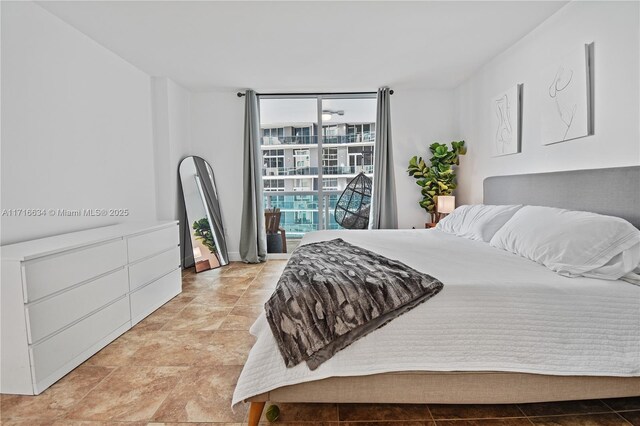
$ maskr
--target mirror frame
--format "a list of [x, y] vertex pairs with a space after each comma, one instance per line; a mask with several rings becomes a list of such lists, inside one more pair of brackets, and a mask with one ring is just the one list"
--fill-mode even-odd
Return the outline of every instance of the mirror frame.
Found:
[[[182, 258], [183, 268], [195, 266], [196, 273], [218, 268], [229, 264], [229, 260], [223, 223], [213, 169], [209, 163], [200, 156], [186, 156], [180, 162], [178, 168], [178, 177], [180, 181], [182, 200], [182, 212], [184, 219], [182, 241], [184, 248], [182, 252]], [[194, 187], [199, 195], [199, 200], [204, 211], [205, 216], [197, 219], [193, 216], [202, 216], [202, 214], [194, 214], [194, 209], [198, 208], [189, 201], [190, 207], [185, 194], [185, 180], [191, 178], [191, 176], [182, 177], [186, 172], [187, 162], [191, 162], [195, 183]], [[199, 172], [203, 166], [210, 178], [205, 182]], [[194, 190], [186, 192], [190, 195]], [[190, 253], [191, 259], [187, 258]]]

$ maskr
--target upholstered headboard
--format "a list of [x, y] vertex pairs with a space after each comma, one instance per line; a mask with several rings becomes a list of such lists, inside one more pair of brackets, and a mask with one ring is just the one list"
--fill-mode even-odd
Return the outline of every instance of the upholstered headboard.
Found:
[[599, 213], [624, 218], [640, 229], [640, 166], [614, 168], [581, 170], [491, 177], [484, 179], [484, 204], [522, 204], [546, 206]]

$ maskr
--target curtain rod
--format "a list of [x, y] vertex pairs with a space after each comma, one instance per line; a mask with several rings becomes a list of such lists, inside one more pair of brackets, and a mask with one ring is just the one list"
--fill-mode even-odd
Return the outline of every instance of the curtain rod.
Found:
[[[320, 93], [314, 92], [316, 93], [312, 93], [256, 93], [257, 96], [267, 95], [270, 96], [303, 96], [308, 95], [310, 96], [327, 95], [333, 96], [338, 95], [376, 95], [378, 92], [338, 92]], [[237, 97], [245, 97], [245, 92], [237, 92]], [[390, 89], [389, 94], [393, 95], [394, 91]]]

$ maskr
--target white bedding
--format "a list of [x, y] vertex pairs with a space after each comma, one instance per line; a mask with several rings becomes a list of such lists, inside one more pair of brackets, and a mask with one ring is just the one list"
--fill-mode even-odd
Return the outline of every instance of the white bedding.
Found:
[[232, 404], [279, 387], [336, 376], [355, 376], [397, 371], [505, 371], [557, 375], [640, 376], [640, 287], [621, 281], [563, 277], [534, 262], [490, 246], [484, 242], [470, 240], [433, 230], [351, 231], [321, 231], [305, 235], [302, 244], [340, 237], [349, 242], [402, 262], [442, 281], [445, 287], [438, 295], [339, 352], [313, 372], [303, 363], [287, 369], [263, 313], [252, 326], [251, 333], [257, 337], [234, 392]]

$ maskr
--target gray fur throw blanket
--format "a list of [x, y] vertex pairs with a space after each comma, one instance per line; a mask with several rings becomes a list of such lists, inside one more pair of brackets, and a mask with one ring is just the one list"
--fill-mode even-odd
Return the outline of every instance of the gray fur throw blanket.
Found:
[[292, 367], [305, 360], [310, 369], [314, 370], [337, 352], [437, 294], [443, 287], [442, 283], [433, 277], [419, 272], [400, 262], [348, 243], [341, 239], [302, 245], [294, 251], [272, 295], [265, 305], [266, 316], [287, 367]]

